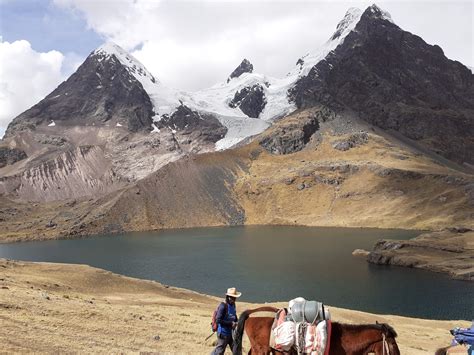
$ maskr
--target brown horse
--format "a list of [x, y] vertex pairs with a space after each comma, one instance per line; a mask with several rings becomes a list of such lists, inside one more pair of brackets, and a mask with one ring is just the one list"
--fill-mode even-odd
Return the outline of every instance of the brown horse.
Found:
[[[387, 324], [383, 324], [351, 325], [332, 322], [329, 355], [360, 355], [374, 353], [377, 355], [399, 355], [400, 353], [398, 346], [395, 340], [397, 335], [394, 329]], [[234, 355], [242, 355], [242, 340], [244, 329], [249, 338], [251, 347], [249, 354], [253, 355], [282, 354], [269, 346], [271, 329], [274, 319], [273, 317], [255, 317], [249, 318], [250, 314], [263, 311], [268, 312], [277, 312], [279, 309], [272, 307], [263, 307], [244, 311], [241, 315], [235, 333], [235, 344]], [[296, 351], [292, 351], [286, 354], [296, 354]]]

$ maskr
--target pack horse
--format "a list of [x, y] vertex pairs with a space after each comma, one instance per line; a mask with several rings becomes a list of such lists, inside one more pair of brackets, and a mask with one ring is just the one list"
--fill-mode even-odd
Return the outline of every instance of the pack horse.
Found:
[[[278, 309], [274, 307], [262, 307], [244, 311], [241, 315], [234, 336], [236, 344], [234, 350], [234, 355], [241, 355], [244, 330], [250, 341], [250, 347], [249, 354], [253, 355], [274, 354], [301, 354], [324, 355], [360, 355], [372, 353], [379, 355], [399, 355], [400, 351], [395, 339], [397, 335], [394, 329], [386, 323], [355, 325], [331, 322], [329, 312], [318, 302], [295, 299], [290, 302], [289, 309]], [[259, 312], [273, 312], [275, 317], [248, 317], [252, 314]]]

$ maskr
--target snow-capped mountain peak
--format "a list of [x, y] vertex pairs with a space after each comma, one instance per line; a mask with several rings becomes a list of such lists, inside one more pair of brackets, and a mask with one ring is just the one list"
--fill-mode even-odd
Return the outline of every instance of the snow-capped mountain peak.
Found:
[[149, 81], [154, 84], [158, 83], [157, 79], [147, 70], [143, 64], [128, 52], [116, 44], [112, 42], [106, 42], [95, 50], [92, 54], [93, 56], [97, 56], [99, 61], [115, 57], [122, 65], [126, 67], [130, 74], [137, 78], [140, 82], [145, 81]]
[[381, 19], [386, 20], [393, 23], [390, 13], [382, 9], [375, 4], [372, 5], [366, 9], [366, 12], [370, 12], [371, 16], [377, 17]]
[[345, 37], [355, 28], [362, 15], [362, 11], [357, 8], [350, 8], [346, 13], [343, 19], [338, 24], [334, 33], [326, 43], [317, 50], [309, 53], [298, 59], [296, 66], [293, 70], [288, 73], [288, 77], [294, 77], [294, 81], [299, 77], [307, 75], [312, 68], [319, 62], [325, 58], [328, 54], [344, 41]]
[[341, 37], [345, 37], [355, 26], [363, 12], [358, 8], [353, 7], [348, 9], [344, 17], [338, 24], [334, 33], [328, 42], [336, 40]]

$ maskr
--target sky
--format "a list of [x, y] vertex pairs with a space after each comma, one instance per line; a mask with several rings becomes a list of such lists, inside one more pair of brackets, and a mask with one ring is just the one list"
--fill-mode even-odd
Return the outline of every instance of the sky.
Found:
[[[0, 0], [0, 138], [13, 118], [36, 103], [53, 90], [79, 66], [89, 53], [106, 41], [113, 41], [136, 56], [163, 84], [184, 90], [192, 91], [204, 88], [226, 79], [244, 57], [254, 64], [254, 71], [272, 76], [282, 77], [294, 66], [298, 58], [322, 45], [331, 35], [349, 7], [367, 8], [375, 1], [319, 1], [221, 0], [208, 1], [186, 0]], [[428, 43], [440, 45], [447, 57], [474, 68], [474, 2], [470, 0], [420, 1], [376, 1], [376, 4], [390, 13], [394, 22], [402, 28], [420, 36]]]

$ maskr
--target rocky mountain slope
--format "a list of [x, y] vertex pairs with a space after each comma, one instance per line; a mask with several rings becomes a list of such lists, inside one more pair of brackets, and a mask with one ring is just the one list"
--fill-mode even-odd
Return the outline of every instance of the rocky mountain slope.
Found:
[[299, 108], [310, 107], [316, 104], [325, 104], [337, 110], [349, 109], [357, 113], [362, 119], [386, 130], [394, 130], [409, 138], [420, 142], [431, 150], [459, 163], [473, 164], [474, 160], [474, 76], [468, 68], [460, 63], [446, 58], [441, 48], [435, 45], [429, 45], [419, 37], [403, 30], [394, 23], [388, 15], [374, 4], [363, 12], [354, 28], [346, 37], [344, 41], [321, 61], [311, 68], [307, 76], [301, 77], [291, 90], [291, 97]]
[[473, 227], [474, 181], [471, 168], [473, 113], [473, 74], [461, 64], [447, 59], [440, 49], [401, 29], [378, 7], [372, 6], [363, 11], [351, 8], [323, 47], [300, 58], [284, 79], [275, 79], [255, 72], [251, 61], [245, 60], [221, 83], [195, 93], [187, 93], [166, 87], [132, 56], [116, 45], [108, 43], [93, 52], [75, 74], [34, 107], [14, 119], [0, 145], [0, 237], [3, 241], [65, 237], [98, 233], [178, 227], [247, 224], [283, 224], [431, 229], [453, 226]]
[[[101, 197], [35, 205], [4, 201], [0, 224], [3, 240], [16, 240], [26, 238], [51, 238], [90, 234], [166, 228], [246, 224], [271, 224], [426, 229], [436, 230], [449, 226], [465, 226], [473, 229], [474, 179], [472, 175], [442, 165], [383, 131], [353, 117], [341, 116], [325, 108], [316, 108], [296, 113], [280, 121], [249, 144], [234, 149], [191, 156], [171, 163], [146, 177], [115, 192]], [[52, 228], [47, 225], [51, 219], [56, 225]]]

